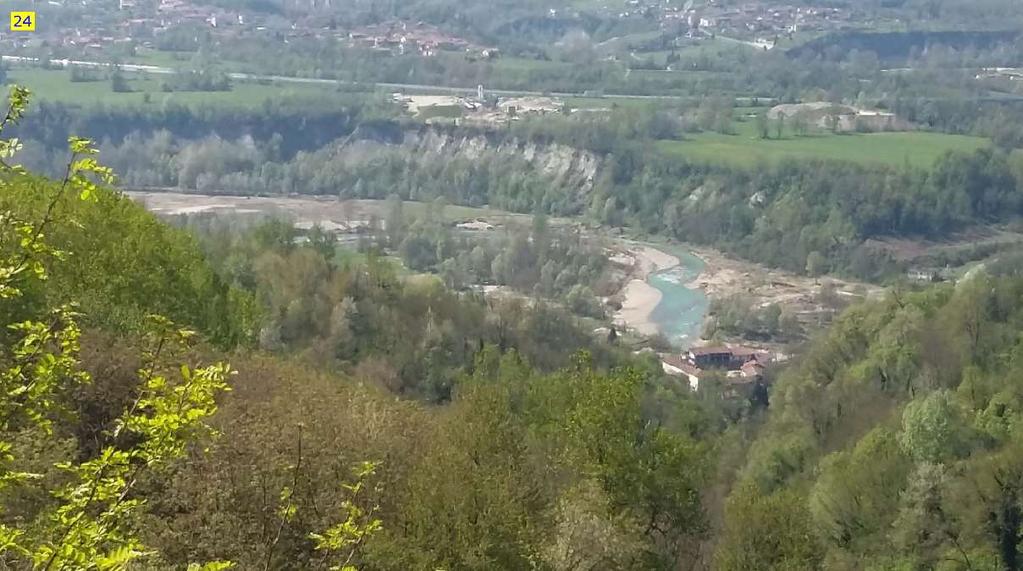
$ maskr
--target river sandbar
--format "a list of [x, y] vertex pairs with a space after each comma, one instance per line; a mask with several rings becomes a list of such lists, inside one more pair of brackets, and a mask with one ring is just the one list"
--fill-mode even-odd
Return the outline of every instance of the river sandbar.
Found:
[[649, 246], [638, 244], [628, 244], [626, 254], [635, 261], [631, 274], [632, 278], [621, 291], [622, 307], [615, 314], [615, 323], [635, 331], [643, 335], [654, 335], [660, 332], [660, 328], [652, 319], [652, 314], [662, 299], [662, 292], [645, 281], [651, 274], [678, 266], [681, 262], [677, 257]]

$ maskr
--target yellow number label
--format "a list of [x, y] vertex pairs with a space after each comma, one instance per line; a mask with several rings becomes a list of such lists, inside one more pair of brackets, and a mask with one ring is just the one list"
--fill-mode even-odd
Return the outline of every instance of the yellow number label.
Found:
[[34, 31], [36, 24], [36, 13], [29, 11], [12, 11], [10, 14], [10, 31]]

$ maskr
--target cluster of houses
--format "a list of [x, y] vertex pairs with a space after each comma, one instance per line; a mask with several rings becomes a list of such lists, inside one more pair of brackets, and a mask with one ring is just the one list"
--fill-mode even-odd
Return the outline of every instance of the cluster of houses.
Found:
[[713, 374], [724, 378], [727, 392], [739, 393], [743, 388], [750, 388], [764, 381], [765, 367], [773, 361], [773, 355], [766, 351], [745, 347], [711, 346], [690, 349], [682, 354], [667, 354], [661, 356], [663, 370], [670, 375], [685, 377], [693, 390], [698, 390], [701, 380], [707, 376]]
[[[152, 48], [154, 38], [176, 26], [191, 25], [239, 33], [244, 29], [257, 28], [240, 12], [204, 4], [192, 3], [185, 0], [117, 0], [118, 11], [114, 17], [106, 10], [97, 10], [79, 20], [74, 27], [41, 27], [39, 33], [30, 35], [14, 35], [3, 39], [3, 44], [13, 43], [13, 47], [32, 47], [43, 44], [79, 49], [101, 49], [108, 46], [125, 43], [135, 43]], [[60, 6], [60, 2], [51, 0], [49, 4]]]
[[[423, 22], [392, 21], [354, 29], [340, 29], [333, 19], [314, 14], [290, 20], [278, 15], [236, 10], [190, 0], [117, 0], [118, 11], [97, 10], [94, 14], [84, 18], [73, 28], [41, 28], [38, 34], [13, 35], [0, 39], [0, 45], [17, 48], [34, 47], [42, 43], [79, 49], [101, 49], [116, 44], [129, 42], [151, 48], [161, 34], [182, 26], [205, 28], [220, 38], [270, 36], [286, 41], [292, 38], [334, 39], [352, 46], [391, 52], [395, 55], [414, 54], [431, 57], [442, 51], [464, 52], [471, 58], [492, 59], [498, 55], [498, 49], [479, 46]], [[330, 7], [331, 0], [308, 0], [312, 7]], [[61, 5], [57, 0], [51, 0], [50, 4]]]
[[1023, 81], [1023, 68], [995, 67], [985, 67], [975, 76], [977, 80], [992, 79], [1007, 79], [1011, 81]]
[[427, 123], [441, 123], [491, 125], [502, 125], [523, 117], [559, 113], [563, 112], [565, 108], [564, 101], [558, 98], [534, 96], [520, 97], [495, 97], [488, 94], [481, 84], [475, 96], [407, 94], [399, 92], [392, 94], [392, 100], [400, 105], [411, 115], [425, 118]]
[[667, 4], [653, 0], [625, 0], [625, 10], [617, 15], [622, 18], [638, 15], [658, 14], [663, 25], [680, 25], [687, 30], [684, 35], [691, 38], [701, 35], [734, 35], [742, 37], [753, 35], [755, 44], [765, 48], [773, 47], [773, 37], [792, 35], [797, 32], [824, 32], [851, 28], [856, 16], [847, 8], [831, 5], [811, 6], [792, 4], [783, 6], [753, 1], [738, 5], [720, 0], [712, 0], [697, 7], [691, 2]]
[[932, 282], [941, 282], [950, 281], [954, 279], [955, 274], [949, 265], [943, 268], [935, 267], [916, 267], [910, 268], [907, 272], [907, 278], [912, 281], [923, 282], [927, 283]]
[[702, 28], [725, 31], [740, 31], [749, 33], [788, 34], [803, 31], [827, 31], [841, 28], [850, 24], [850, 15], [848, 11], [837, 7], [821, 7], [788, 5], [784, 6], [771, 6], [760, 3], [749, 3], [733, 8], [717, 7], [719, 3], [711, 2], [710, 7], [695, 15], [694, 21]]
[[842, 132], [880, 132], [913, 130], [913, 125], [891, 112], [873, 109], [862, 109], [851, 106], [826, 102], [809, 102], [794, 104], [780, 104], [767, 111], [767, 119], [774, 121], [802, 121], [806, 126], [824, 130]]
[[421, 22], [390, 21], [354, 29], [348, 32], [349, 45], [379, 50], [386, 50], [402, 55], [413, 53], [431, 58], [441, 51], [463, 51], [476, 54], [484, 58], [492, 58], [498, 56], [498, 49], [477, 46], [462, 38], [451, 35], [434, 26]]

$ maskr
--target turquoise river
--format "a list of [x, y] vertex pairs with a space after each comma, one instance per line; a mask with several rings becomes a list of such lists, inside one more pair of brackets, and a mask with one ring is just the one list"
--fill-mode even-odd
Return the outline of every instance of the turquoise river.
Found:
[[709, 301], [704, 292], [698, 289], [685, 287], [702, 272], [704, 265], [702, 260], [688, 252], [671, 252], [679, 257], [680, 265], [651, 274], [646, 281], [661, 292], [662, 299], [651, 314], [651, 319], [665, 336], [674, 344], [686, 348], [699, 337], [704, 320], [709, 308]]

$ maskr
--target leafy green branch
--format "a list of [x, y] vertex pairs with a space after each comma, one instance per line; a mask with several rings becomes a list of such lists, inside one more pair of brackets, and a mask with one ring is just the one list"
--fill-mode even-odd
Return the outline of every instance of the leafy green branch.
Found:
[[[368, 510], [360, 506], [358, 500], [366, 490], [367, 482], [377, 473], [379, 462], [360, 462], [353, 470], [355, 479], [355, 483], [343, 483], [342, 487], [349, 495], [341, 502], [341, 516], [345, 519], [326, 529], [322, 534], [312, 533], [309, 537], [315, 541], [316, 550], [323, 552], [322, 564], [327, 565], [334, 561], [339, 562], [329, 567], [330, 571], [356, 571], [352, 561], [365, 540], [383, 528], [382, 521], [375, 516], [380, 507], [374, 503]], [[374, 491], [380, 492], [380, 488], [375, 486]]]
[[[195, 369], [182, 365], [169, 375], [163, 354], [166, 346], [186, 347], [196, 335], [160, 316], [150, 318], [151, 349], [145, 352], [136, 398], [115, 423], [99, 453], [90, 458], [57, 462], [49, 466], [61, 477], [55, 486], [18, 453], [17, 439], [30, 434], [46, 442], [59, 436], [56, 422], [72, 415], [67, 405], [71, 390], [92, 380], [80, 367], [80, 331], [74, 304], [33, 311], [37, 317], [4, 325], [14, 340], [0, 348], [0, 493], [11, 494], [35, 492], [52, 497], [28, 514], [8, 514], [8, 506], [0, 503], [0, 567], [89, 570], [125, 569], [130, 562], [148, 554], [132, 524], [145, 499], [134, 494], [141, 474], [163, 469], [186, 453], [188, 445], [209, 430], [205, 421], [217, 411], [216, 397], [228, 388], [229, 364], [215, 364]], [[70, 191], [83, 201], [96, 200], [100, 185], [113, 183], [113, 172], [95, 160], [96, 151], [89, 139], [69, 138], [71, 156], [63, 179], [55, 185], [38, 179], [7, 162], [21, 146], [15, 138], [0, 141], [0, 184], [52, 188], [42, 219], [36, 222], [20, 220], [10, 212], [0, 212], [0, 310], [13, 309], [25, 287], [47, 279], [45, 259], [63, 260], [61, 252], [46, 243], [46, 229], [57, 222], [57, 206]], [[23, 117], [30, 92], [17, 87], [12, 90], [7, 113], [0, 123], [0, 130]], [[201, 571], [219, 571], [231, 567], [229, 562], [215, 562], [189, 568]]]

